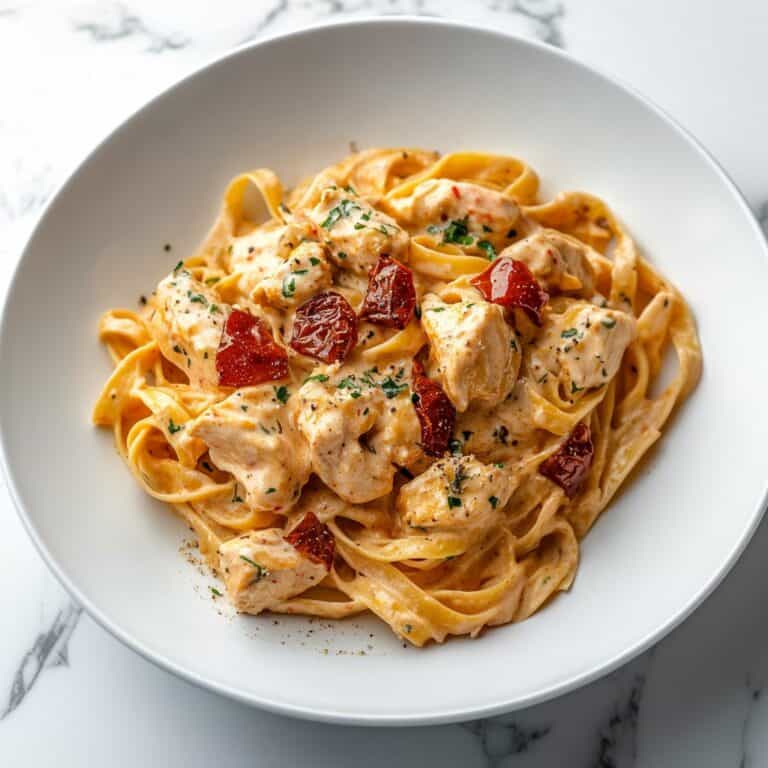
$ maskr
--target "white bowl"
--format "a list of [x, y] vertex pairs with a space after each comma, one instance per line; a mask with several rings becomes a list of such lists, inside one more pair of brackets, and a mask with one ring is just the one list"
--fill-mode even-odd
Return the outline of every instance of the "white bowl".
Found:
[[[389, 19], [336, 25], [290, 35], [231, 53], [177, 84], [124, 123], [85, 160], [48, 206], [27, 246], [9, 294], [2, 325], [0, 426], [9, 486], [28, 531], [54, 573], [94, 618], [129, 646], [176, 674], [226, 695], [286, 714], [345, 723], [412, 724], [467, 719], [520, 707], [572, 689], [620, 665], [669, 631], [713, 589], [738, 557], [761, 517], [768, 474], [768, 409], [761, 407], [768, 370], [765, 348], [766, 247], [759, 229], [737, 190], [700, 146], [647, 101], [555, 49], [487, 31], [436, 21]], [[581, 187], [608, 200], [652, 259], [688, 295], [699, 322], [706, 369], [698, 390], [674, 420], [659, 446], [583, 542], [582, 561], [573, 590], [524, 623], [491, 630], [476, 640], [459, 640], [421, 650], [405, 649], [375, 619], [313, 624], [302, 618], [222, 617], [206, 590], [208, 582], [176, 552], [186, 532], [178, 520], [142, 493], [112, 448], [110, 433], [90, 426], [89, 411], [111, 367], [96, 337], [97, 318], [109, 306], [132, 306], [177, 259], [191, 252], [213, 219], [227, 181], [240, 170], [267, 165], [291, 181], [347, 154], [350, 139], [360, 146], [409, 145], [448, 150], [467, 148], [519, 155], [541, 172], [547, 191]]]

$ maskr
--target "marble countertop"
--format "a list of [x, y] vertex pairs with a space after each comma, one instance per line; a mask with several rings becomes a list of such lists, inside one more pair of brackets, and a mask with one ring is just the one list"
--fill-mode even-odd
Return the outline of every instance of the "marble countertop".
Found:
[[[406, 729], [346, 728], [295, 721], [254, 710], [198, 689], [149, 664], [106, 633], [75, 606], [47, 570], [27, 538], [0, 479], [0, 583], [0, 764], [30, 766], [137, 765], [202, 766], [225, 760], [228, 766], [425, 766], [574, 766], [578, 768], [752, 767], [768, 764], [768, 647], [768, 579], [763, 578], [768, 526], [764, 521], [740, 562], [719, 589], [679, 628], [650, 651], [608, 677], [568, 696], [507, 716], [460, 725]], [[677, 118], [714, 153], [745, 194], [768, 230], [768, 100], [765, 96], [765, 74], [768, 70], [768, 5], [760, 0], [613, 0], [222, 0], [214, 4], [171, 1], [0, 0], [0, 57], [4, 108], [0, 112], [0, 298], [36, 213], [79, 158], [108, 130], [153, 94], [213, 56], [241, 43], [330, 19], [376, 14], [417, 13], [461, 19], [529, 36], [566, 49], [637, 87]]]

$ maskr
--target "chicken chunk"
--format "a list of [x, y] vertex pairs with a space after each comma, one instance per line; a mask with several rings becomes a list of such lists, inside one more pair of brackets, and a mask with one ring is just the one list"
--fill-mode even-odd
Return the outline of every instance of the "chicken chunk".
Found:
[[284, 512], [296, 502], [310, 474], [309, 452], [305, 442], [293, 423], [292, 409], [281, 402], [291, 396], [286, 387], [262, 386], [238, 390], [225, 400], [204, 411], [192, 424], [188, 430], [191, 436], [200, 438], [208, 447], [211, 459], [216, 466], [231, 473], [245, 492], [247, 504], [254, 510]]
[[587, 246], [575, 239], [554, 230], [542, 230], [504, 249], [499, 256], [507, 256], [523, 262], [527, 265], [542, 288], [551, 294], [577, 291], [581, 296], [592, 297], [595, 292], [595, 275], [594, 270], [587, 256]]
[[464, 412], [473, 401], [492, 405], [504, 399], [514, 386], [520, 366], [521, 352], [513, 330], [505, 321], [502, 306], [479, 300], [446, 304], [433, 294], [427, 294], [422, 303], [422, 325], [430, 342], [429, 375], [440, 380], [442, 387], [459, 412]]
[[229, 253], [230, 259], [229, 270], [233, 272], [246, 272], [252, 270], [267, 270], [281, 261], [279, 253], [281, 241], [286, 233], [288, 226], [276, 223], [257, 228], [251, 233], [233, 239]]
[[636, 336], [636, 321], [634, 317], [621, 311], [609, 308], [602, 308], [586, 302], [574, 301], [569, 303], [564, 313], [549, 315], [540, 335], [528, 348], [530, 352], [529, 366], [533, 378], [539, 382], [544, 376], [554, 376], [558, 379], [566, 396], [572, 398], [594, 387], [600, 386], [611, 380], [618, 370], [625, 350]]
[[271, 528], [236, 537], [220, 546], [220, 564], [229, 597], [237, 610], [244, 613], [255, 614], [274, 608], [284, 601], [299, 594], [320, 583], [327, 574], [326, 566], [305, 556], [284, 539], [280, 529]]
[[220, 303], [216, 295], [202, 283], [194, 279], [188, 270], [180, 267], [161, 281], [150, 300], [152, 311], [150, 315], [149, 328], [163, 355], [186, 373], [192, 386], [203, 388], [215, 388], [218, 384], [218, 374], [216, 368], [216, 355], [230, 307]]
[[438, 460], [424, 472], [400, 488], [395, 507], [401, 523], [406, 528], [424, 528], [432, 530], [485, 529], [492, 525], [511, 496], [513, 485], [508, 475], [495, 466], [483, 464], [472, 456], [451, 456]]
[[424, 455], [418, 445], [421, 435], [420, 425], [409, 397], [406, 366], [393, 364], [385, 370], [372, 369], [362, 372], [350, 373], [345, 370], [343, 377], [333, 377], [320, 381], [316, 378], [305, 383], [298, 394], [299, 411], [298, 426], [308, 443], [313, 471], [344, 500], [353, 503], [366, 503], [391, 492], [396, 465], [410, 466]]
[[326, 256], [324, 247], [320, 243], [307, 241], [298, 245], [292, 252], [289, 258], [281, 263], [255, 287], [252, 295], [255, 301], [265, 300], [274, 307], [285, 309], [299, 305], [315, 294], [330, 286], [332, 282], [332, 270]]
[[348, 191], [330, 187], [323, 191], [319, 203], [313, 208], [303, 213], [316, 227], [328, 246], [331, 259], [337, 266], [365, 275], [374, 267], [379, 257], [383, 252], [396, 259], [406, 257], [409, 243], [408, 235], [392, 218], [367, 204], [364, 199]]
[[[453, 222], [464, 222], [471, 242], [467, 241], [460, 244], [471, 245], [484, 240], [491, 241], [496, 246], [505, 245], [507, 232], [518, 220], [520, 211], [515, 201], [496, 190], [474, 183], [453, 181], [449, 179], [430, 179], [417, 185], [411, 195], [389, 201], [388, 206], [393, 215], [410, 230], [426, 230], [431, 232], [435, 227], [444, 230]], [[447, 230], [448, 241], [451, 241], [451, 231]]]

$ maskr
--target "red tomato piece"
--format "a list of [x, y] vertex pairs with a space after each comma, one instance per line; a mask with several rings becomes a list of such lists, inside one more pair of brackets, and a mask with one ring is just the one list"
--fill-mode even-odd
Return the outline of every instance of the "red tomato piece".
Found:
[[299, 552], [314, 562], [324, 564], [329, 571], [333, 564], [335, 548], [335, 540], [329, 528], [324, 524], [320, 522], [314, 513], [310, 511], [304, 517], [297, 527], [284, 538]]
[[414, 391], [413, 401], [421, 427], [422, 447], [426, 454], [433, 456], [442, 456], [448, 449], [449, 442], [452, 437], [456, 419], [456, 412], [453, 405], [439, 384], [430, 379], [425, 375], [423, 367], [418, 361], [413, 360], [413, 380], [412, 387]]
[[360, 315], [375, 324], [402, 330], [407, 326], [413, 316], [416, 303], [416, 294], [411, 270], [382, 253], [370, 274], [368, 288]]
[[216, 364], [220, 386], [239, 387], [252, 386], [268, 381], [281, 379], [289, 375], [288, 363], [286, 351], [275, 342], [267, 325], [259, 318], [252, 315], [248, 312], [234, 309], [230, 314], [225, 325], [216, 357]]
[[539, 467], [539, 473], [561, 487], [569, 498], [573, 498], [579, 491], [587, 477], [592, 464], [594, 448], [589, 427], [583, 423], [579, 423], [558, 450], [546, 459]]
[[300, 306], [296, 311], [290, 346], [299, 353], [329, 363], [344, 361], [354, 348], [358, 339], [357, 320], [355, 312], [343, 296], [334, 292], [328, 291], [319, 293]]
[[541, 312], [549, 297], [541, 288], [528, 267], [525, 263], [508, 257], [496, 259], [484, 272], [471, 279], [471, 283], [482, 293], [486, 300], [510, 308], [519, 308], [525, 311], [536, 325], [541, 325]]

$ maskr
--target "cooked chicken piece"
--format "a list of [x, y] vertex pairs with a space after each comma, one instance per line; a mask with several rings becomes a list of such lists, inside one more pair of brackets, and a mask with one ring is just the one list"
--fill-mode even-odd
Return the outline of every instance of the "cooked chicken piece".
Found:
[[313, 471], [344, 500], [353, 503], [365, 503], [391, 492], [396, 465], [409, 466], [423, 456], [418, 444], [421, 436], [420, 425], [411, 402], [407, 384], [408, 372], [405, 365], [392, 364], [383, 370], [371, 369], [367, 371], [350, 372], [345, 368], [343, 377], [337, 376], [319, 382], [316, 378], [305, 383], [297, 394], [299, 411], [298, 426], [309, 445]]
[[240, 272], [269, 270], [270, 265], [274, 266], [282, 260], [279, 253], [281, 240], [289, 228], [285, 224], [274, 223], [257, 228], [251, 233], [234, 238], [231, 245], [229, 272]]
[[186, 373], [193, 387], [212, 388], [218, 386], [218, 374], [216, 368], [216, 354], [230, 307], [221, 303], [213, 292], [196, 279], [184, 267], [179, 267], [159, 283], [150, 300], [151, 312], [149, 320], [149, 329], [164, 356]]
[[525, 351], [530, 355], [528, 366], [532, 376], [538, 382], [546, 376], [554, 376], [559, 380], [566, 397], [572, 398], [582, 392], [606, 383], [616, 374], [626, 348], [636, 337], [636, 321], [634, 317], [618, 310], [600, 307], [586, 302], [571, 301], [563, 313], [548, 315], [541, 333]]
[[[464, 222], [469, 236], [474, 241], [490, 240], [495, 245], [504, 244], [507, 234], [519, 218], [519, 208], [515, 201], [496, 190], [475, 183], [454, 181], [447, 179], [430, 179], [417, 185], [410, 196], [391, 200], [386, 203], [391, 213], [410, 230], [424, 230], [430, 227], [437, 227], [444, 230], [452, 222]], [[451, 242], [451, 229], [446, 238]], [[471, 245], [467, 242], [459, 244]]]
[[284, 512], [296, 502], [310, 474], [309, 453], [305, 442], [295, 426], [291, 403], [282, 403], [291, 394], [285, 386], [263, 385], [239, 390], [225, 400], [204, 411], [187, 429], [191, 436], [200, 438], [208, 447], [212, 462], [220, 469], [230, 472], [238, 483], [234, 496], [238, 496], [239, 486], [243, 488], [247, 503], [253, 510]]
[[588, 246], [575, 239], [554, 230], [543, 230], [523, 239], [503, 250], [500, 256], [506, 256], [525, 262], [543, 289], [552, 294], [569, 291], [578, 291], [581, 296], [590, 297], [595, 294], [595, 272], [587, 256]]
[[422, 326], [430, 341], [429, 376], [439, 380], [445, 392], [459, 412], [464, 412], [473, 401], [492, 405], [504, 399], [514, 386], [520, 365], [521, 352], [513, 330], [505, 320], [502, 307], [479, 299], [446, 304], [433, 294], [427, 294], [422, 301]]
[[406, 257], [409, 241], [407, 233], [390, 217], [367, 204], [364, 199], [342, 189], [330, 187], [323, 191], [319, 202], [314, 208], [297, 215], [297, 220], [302, 215], [314, 224], [319, 238], [323, 238], [328, 247], [332, 261], [339, 266], [366, 275], [376, 263], [380, 254], [384, 253], [396, 259]]
[[492, 525], [509, 499], [513, 489], [510, 479], [502, 470], [492, 465], [486, 465], [471, 456], [445, 457], [432, 464], [427, 470], [400, 488], [396, 503], [396, 510], [404, 527], [440, 530], [453, 530], [463, 528], [486, 528]]
[[495, 457], [515, 454], [527, 444], [533, 436], [537, 426], [534, 418], [533, 407], [529, 400], [527, 382], [520, 377], [506, 398], [491, 408], [471, 408], [458, 416], [455, 431], [456, 439], [460, 440], [464, 454], [472, 453], [486, 461], [495, 460]]
[[284, 539], [280, 529], [271, 528], [253, 532], [230, 540], [220, 546], [220, 566], [229, 596], [238, 611], [253, 614], [268, 610], [320, 583], [328, 572], [323, 563], [314, 561], [303, 555]]
[[326, 256], [324, 247], [320, 243], [307, 241], [298, 245], [287, 260], [283, 261], [255, 287], [251, 297], [256, 301], [265, 300], [274, 307], [284, 309], [299, 305], [315, 294], [330, 286], [332, 282], [332, 270]]

